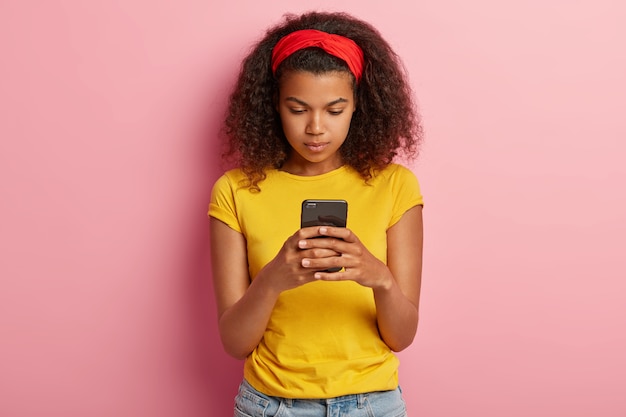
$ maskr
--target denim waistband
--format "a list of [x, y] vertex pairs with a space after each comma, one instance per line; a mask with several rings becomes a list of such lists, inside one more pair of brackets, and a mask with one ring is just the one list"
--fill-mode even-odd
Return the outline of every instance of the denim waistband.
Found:
[[321, 399], [294, 398], [274, 397], [260, 392], [253, 387], [244, 379], [242, 385], [258, 394], [259, 396], [276, 399], [284, 402], [287, 407], [292, 408], [294, 401], [305, 401], [328, 405], [344, 402], [355, 402], [358, 408], [362, 408], [370, 393], [350, 394], [336, 397]]

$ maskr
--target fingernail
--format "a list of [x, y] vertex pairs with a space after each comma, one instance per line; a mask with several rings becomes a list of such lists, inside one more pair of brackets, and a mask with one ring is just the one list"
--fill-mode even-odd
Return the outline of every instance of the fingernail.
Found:
[[298, 245], [301, 249], [302, 248], [306, 247], [307, 242], [305, 241], [307, 240], [302, 240], [298, 242]]
[[310, 265], [310, 261], [307, 259], [303, 259], [302, 262], [302, 266], [307, 267]]
[[328, 229], [325, 227], [321, 227], [319, 230], [320, 233], [326, 233]]
[[319, 279], [321, 278], [321, 274], [319, 273], [315, 273], [314, 276], [315, 279]]

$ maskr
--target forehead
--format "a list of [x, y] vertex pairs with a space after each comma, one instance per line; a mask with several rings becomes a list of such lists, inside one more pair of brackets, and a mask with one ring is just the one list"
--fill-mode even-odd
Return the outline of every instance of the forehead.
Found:
[[354, 95], [352, 83], [352, 77], [346, 72], [329, 72], [318, 74], [301, 71], [293, 71], [283, 75], [279, 81], [279, 93], [281, 100], [291, 96], [305, 101], [316, 101], [329, 102], [339, 98], [351, 99]]

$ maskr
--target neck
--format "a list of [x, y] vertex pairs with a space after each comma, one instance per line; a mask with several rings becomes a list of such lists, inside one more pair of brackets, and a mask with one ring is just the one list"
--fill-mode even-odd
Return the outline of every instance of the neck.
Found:
[[335, 160], [329, 161], [327, 160], [322, 162], [314, 163], [307, 161], [304, 163], [299, 163], [292, 158], [289, 158], [283, 165], [280, 170], [287, 172], [294, 175], [305, 176], [312, 176], [321, 175], [339, 168], [344, 165], [343, 161], [339, 158]]

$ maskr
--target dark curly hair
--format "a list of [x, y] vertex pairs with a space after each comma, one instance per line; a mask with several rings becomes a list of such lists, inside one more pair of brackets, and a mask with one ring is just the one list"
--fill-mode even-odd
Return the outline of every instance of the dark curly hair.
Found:
[[309, 12], [301, 15], [285, 15], [283, 22], [269, 29], [244, 60], [234, 89], [230, 97], [224, 130], [229, 140], [229, 146], [225, 154], [239, 166], [247, 176], [250, 189], [260, 191], [258, 183], [264, 179], [266, 169], [280, 168], [288, 156], [291, 149], [285, 137], [275, 105], [280, 77], [290, 71], [305, 71], [318, 74], [327, 72], [344, 71], [351, 74], [345, 62], [317, 48], [307, 48], [294, 53], [282, 62], [274, 75], [271, 69], [271, 51], [281, 38], [294, 31], [305, 29], [314, 29], [350, 38], [358, 44], [363, 51], [365, 64], [361, 80], [357, 85], [352, 75], [357, 106], [352, 118], [348, 136], [339, 150], [344, 162], [352, 167], [367, 181], [379, 170], [390, 164], [399, 153], [410, 158], [415, 156], [422, 138], [422, 130], [404, 68], [399, 58], [376, 29], [369, 24], [344, 13]]

